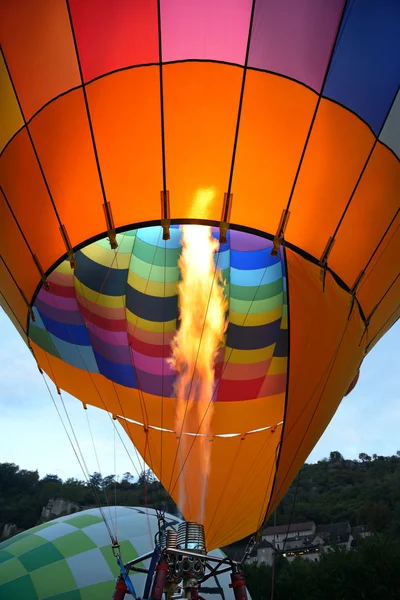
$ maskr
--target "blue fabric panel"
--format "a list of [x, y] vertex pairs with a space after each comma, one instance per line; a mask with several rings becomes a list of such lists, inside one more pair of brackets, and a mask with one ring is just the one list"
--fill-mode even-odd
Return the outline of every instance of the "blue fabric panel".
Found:
[[64, 341], [54, 335], [49, 334], [62, 360], [71, 365], [80, 369], [95, 373], [99, 372], [94, 354], [92, 348], [89, 346], [79, 346]]
[[125, 294], [125, 288], [128, 275], [128, 269], [109, 268], [90, 259], [81, 252], [75, 254], [76, 260], [75, 277], [90, 289], [103, 294], [113, 296], [121, 296]]
[[276, 342], [281, 332], [280, 327], [281, 321], [279, 318], [278, 320], [264, 325], [256, 326], [240, 326], [230, 323], [227, 332], [227, 340], [226, 344], [228, 347], [243, 350], [247, 350], [260, 349], [271, 345]]
[[281, 330], [281, 332], [277, 340], [273, 356], [276, 357], [287, 357], [288, 355], [288, 331], [286, 330]]
[[347, 6], [331, 66], [323, 92], [323, 96], [338, 102], [354, 112], [367, 122], [376, 135], [380, 131], [396, 93], [400, 82], [400, 0], [350, 0]]
[[73, 325], [60, 323], [51, 319], [42, 313], [40, 313], [42, 321], [47, 331], [60, 339], [70, 343], [86, 346], [91, 346], [87, 330], [85, 325]]
[[102, 355], [95, 351], [94, 353], [98, 367], [100, 373], [110, 380], [127, 387], [137, 388], [134, 374], [134, 370], [132, 364], [128, 365], [124, 365], [118, 364], [106, 359]]
[[146, 320], [158, 322], [170, 321], [176, 318], [177, 314], [178, 296], [166, 297], [158, 297], [144, 294], [133, 288], [129, 285], [126, 286], [126, 307], [134, 314]]
[[282, 277], [282, 270], [281, 263], [279, 262], [270, 267], [248, 271], [231, 268], [231, 283], [240, 286], [255, 286], [262, 285], [274, 282]]
[[277, 257], [271, 256], [271, 251], [269, 247], [265, 249], [251, 252], [231, 250], [231, 267], [243, 270], [249, 270], [260, 269], [267, 266], [271, 266], [280, 262], [281, 259], [278, 253]]

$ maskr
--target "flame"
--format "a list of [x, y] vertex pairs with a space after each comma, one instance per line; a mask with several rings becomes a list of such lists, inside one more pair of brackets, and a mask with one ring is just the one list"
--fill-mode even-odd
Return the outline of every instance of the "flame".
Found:
[[[221, 272], [214, 264], [214, 256], [219, 244], [212, 236], [210, 227], [198, 225], [181, 226], [182, 234], [182, 252], [179, 264], [182, 278], [178, 286], [180, 309], [180, 327], [171, 343], [172, 350], [170, 364], [177, 374], [175, 389], [176, 394], [175, 429], [180, 438], [179, 447], [179, 472], [185, 469], [185, 485], [178, 479], [179, 491], [179, 503], [181, 507], [188, 503], [187, 488], [196, 487], [196, 507], [189, 507], [190, 518], [202, 523], [204, 516], [204, 509], [210, 465], [211, 449], [214, 383], [215, 375], [214, 369], [218, 350], [222, 343], [227, 326], [226, 315], [227, 301], [223, 293], [223, 284]], [[195, 450], [192, 435], [181, 435], [181, 432], [198, 433]], [[194, 450], [189, 466], [185, 462], [186, 456]], [[194, 469], [196, 474], [190, 473]]]

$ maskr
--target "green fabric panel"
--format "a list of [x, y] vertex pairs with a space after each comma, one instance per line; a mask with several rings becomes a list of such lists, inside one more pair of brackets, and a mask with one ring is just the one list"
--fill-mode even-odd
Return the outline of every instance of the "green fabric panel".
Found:
[[[77, 590], [73, 590], [63, 593], [54, 595], [48, 598], [48, 600], [81, 600], [82, 598], [80, 591], [81, 590], [75, 589]], [[104, 598], [104, 600], [113, 600], [111, 598], [109, 599]], [[102, 598], [97, 599], [99, 600], [103, 600]]]
[[[115, 589], [115, 580], [109, 581], [91, 585], [81, 589], [80, 591], [82, 600], [111, 600], [113, 593]], [[127, 600], [132, 596], [128, 595]]]
[[38, 532], [49, 527], [50, 527], [56, 523], [58, 521], [50, 521], [52, 522], [47, 522], [36, 526], [30, 529], [29, 530], [29, 534], [33, 534]]
[[153, 246], [137, 238], [133, 250], [133, 260], [136, 257], [147, 263], [157, 266], [175, 266], [176, 268], [181, 252], [181, 248], [168, 248], [165, 252], [165, 248]]
[[65, 535], [53, 540], [54, 545], [65, 558], [73, 556], [79, 553], [87, 551], [97, 547], [93, 541], [80, 529], [75, 532]]
[[63, 560], [63, 556], [55, 546], [50, 541], [44, 545], [33, 549], [19, 556], [19, 559], [28, 572], [34, 571], [44, 566], [49, 565], [60, 560]]
[[21, 533], [16, 535], [0, 543], [0, 549], [3, 550], [7, 548], [7, 547], [24, 538], [29, 536], [30, 532], [23, 532]]
[[152, 265], [139, 259], [134, 257], [130, 263], [130, 271], [143, 279], [149, 279], [156, 282], [174, 282], [178, 280], [180, 276], [180, 272], [178, 266], [168, 267]]
[[38, 346], [52, 355], [58, 358], [61, 358], [51, 338], [46, 329], [40, 327], [36, 327], [34, 323], [31, 320], [29, 330], [29, 336]]
[[[120, 569], [117, 563], [115, 556], [113, 555], [111, 547], [109, 545], [101, 548], [100, 549], [104, 557], [114, 576], [117, 577], [120, 573]], [[121, 554], [123, 562], [125, 563], [132, 560], [138, 556], [137, 552], [133, 546], [130, 541], [127, 540], [120, 543]], [[145, 566], [141, 564], [140, 566]]]
[[238, 300], [234, 298], [231, 298], [230, 303], [230, 309], [237, 313], [246, 314], [259, 314], [271, 311], [283, 306], [283, 292], [275, 296], [267, 299], [261, 300], [255, 300], [254, 302], [248, 301]]
[[103, 521], [103, 519], [94, 515], [82, 515], [73, 517], [69, 519], [62, 521], [74, 526], [80, 529]]
[[13, 555], [9, 553], [5, 550], [0, 550], [0, 563], [2, 563], [14, 557], [13, 556]]
[[10, 560], [6, 562], [0, 563], [0, 585], [6, 582], [20, 577], [28, 573], [19, 559], [15, 557]]
[[45, 598], [54, 595], [77, 589], [77, 585], [67, 562], [64, 560], [49, 565], [31, 573], [32, 582], [38, 594], [39, 598]]
[[282, 280], [283, 279], [279, 279], [271, 283], [260, 286], [239, 286], [235, 284], [230, 284], [230, 292], [231, 298], [235, 298], [239, 300], [261, 300], [275, 296], [281, 292], [283, 287]]
[[25, 576], [20, 578], [9, 582], [5, 584], [0, 587], [0, 600], [40, 600], [34, 587], [30, 575]]
[[38, 546], [48, 543], [45, 539], [39, 536], [35, 535], [29, 535], [19, 540], [7, 547], [7, 551], [12, 554], [16, 556], [28, 551]]

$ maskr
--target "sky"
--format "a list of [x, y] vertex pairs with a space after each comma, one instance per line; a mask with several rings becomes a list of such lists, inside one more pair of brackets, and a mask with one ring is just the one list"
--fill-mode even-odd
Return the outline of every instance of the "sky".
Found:
[[[12, 462], [27, 470], [38, 470], [41, 477], [47, 474], [56, 474], [64, 480], [71, 476], [83, 480], [84, 474], [72, 449], [45, 384], [27, 347], [4, 312], [0, 308], [0, 462]], [[331, 422], [306, 462], [315, 462], [329, 456], [330, 451], [337, 450], [347, 458], [357, 458], [360, 453], [391, 455], [400, 449], [400, 371], [399, 367], [400, 325], [399, 321], [372, 350], [364, 361], [359, 381], [352, 393], [343, 400]], [[116, 425], [129, 453], [124, 447], [107, 413], [89, 406], [87, 412], [75, 398], [63, 393], [63, 398], [89, 472], [100, 471], [104, 476], [110, 474], [123, 475], [127, 470], [136, 476], [143, 468], [143, 461], [139, 461], [130, 441], [120, 426]], [[64, 410], [53, 383], [48, 381], [58, 407], [66, 421]], [[93, 434], [95, 453], [91, 439], [90, 430]]]

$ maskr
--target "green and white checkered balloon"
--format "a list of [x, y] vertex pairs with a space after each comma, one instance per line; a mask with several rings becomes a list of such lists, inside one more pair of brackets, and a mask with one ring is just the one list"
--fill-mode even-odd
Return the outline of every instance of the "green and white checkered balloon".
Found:
[[[0, 600], [111, 600], [115, 585], [115, 580], [120, 571], [111, 549], [110, 538], [99, 509], [90, 509], [72, 515], [61, 517], [28, 530], [0, 544]], [[156, 513], [153, 509], [126, 507], [103, 508], [108, 523], [113, 533], [117, 535], [121, 547], [122, 559], [126, 562], [152, 550], [154, 546], [154, 536], [159, 528]], [[216, 578], [208, 580], [201, 592], [202, 596], [210, 600], [228, 600], [233, 595], [229, 587], [230, 579], [227, 573]], [[136, 574], [131, 577], [139, 597], [143, 591], [146, 575]], [[174, 516], [166, 515], [167, 523], [176, 525], [181, 521]], [[222, 556], [222, 552], [217, 550], [212, 554]]]

